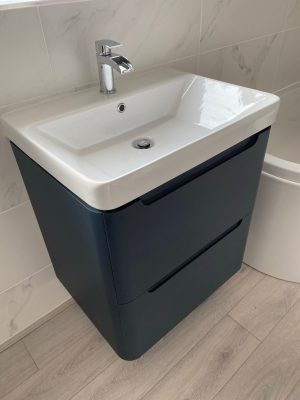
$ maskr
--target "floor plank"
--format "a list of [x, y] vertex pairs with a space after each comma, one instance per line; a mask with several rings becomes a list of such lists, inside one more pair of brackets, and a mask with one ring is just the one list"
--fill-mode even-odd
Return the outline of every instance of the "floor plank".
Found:
[[230, 316], [247, 329], [259, 339], [263, 340], [296, 302], [300, 297], [300, 285], [298, 284], [289, 282], [266, 276], [248, 295], [244, 297], [240, 303], [230, 312]]
[[10, 391], [33, 375], [37, 370], [36, 366], [22, 342], [18, 342], [6, 350], [0, 353], [0, 399], [4, 396]]
[[81, 338], [87, 334], [90, 330], [95, 328], [89, 320], [76, 304], [73, 304], [63, 312], [59, 314], [28, 335], [23, 340], [32, 357], [39, 368], [43, 367], [56, 357], [73, 345]]
[[91, 381], [107, 366], [116, 359], [116, 355], [96, 330], [93, 329], [73, 345], [63, 352], [57, 357], [7, 395], [2, 398], [5, 400], [68, 400], [87, 384]]
[[77, 400], [81, 399], [106, 400], [128, 399], [133, 400], [139, 399], [146, 393], [202, 338], [225, 316], [240, 299], [244, 296], [261, 280], [263, 276], [257, 272], [244, 266], [239, 272], [226, 283], [166, 336], [160, 341], [141, 358], [135, 362], [129, 363], [118, 359], [101, 373], [97, 378], [83, 389], [75, 398]]
[[211, 400], [214, 396], [232, 376], [254, 350], [260, 342], [253, 336], [229, 317], [226, 316], [217, 326], [210, 331], [208, 335], [195, 346], [142, 400], [180, 400], [184, 399], [195, 400]]
[[259, 346], [235, 375], [216, 396], [214, 400], [285, 400], [300, 378], [300, 301], [297, 302], [263, 342]]

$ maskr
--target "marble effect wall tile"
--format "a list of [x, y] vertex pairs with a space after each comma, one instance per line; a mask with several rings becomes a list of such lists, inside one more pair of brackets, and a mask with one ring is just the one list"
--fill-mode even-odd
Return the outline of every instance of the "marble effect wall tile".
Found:
[[53, 78], [38, 13], [36, 8], [30, 8], [19, 10], [0, 11], [0, 50], [1, 58], [0, 89], [0, 106], [22, 100], [26, 98], [34, 97], [46, 92], [51, 92]]
[[293, 28], [300, 27], [300, 0], [290, 0], [290, 4], [287, 16], [285, 29], [286, 28], [287, 29]]
[[20, 173], [8, 140], [0, 134], [0, 213], [25, 201], [28, 199], [27, 193]]
[[288, 1], [276, 0], [203, 0], [203, 22], [201, 44], [201, 51], [203, 52], [237, 43], [243, 41], [255, 38], [282, 30], [288, 6]]
[[50, 259], [30, 203], [27, 202], [0, 214], [0, 278], [0, 293], [10, 287], [25, 279], [50, 263]]
[[65, 290], [56, 277], [52, 266], [43, 269], [36, 274], [20, 283], [16, 286], [0, 294], [0, 345], [26, 329], [31, 325], [70, 299], [69, 293]]
[[201, 2], [197, 0], [135, 0], [94, 0], [89, 3], [46, 7], [40, 8], [41, 18], [49, 51], [59, 88], [66, 88], [83, 85], [98, 79], [94, 45], [95, 40], [103, 38], [111, 38], [124, 44], [124, 49], [119, 50], [130, 59], [136, 69], [143, 69], [177, 59], [197, 54], [200, 37], [200, 22]]
[[284, 87], [295, 83], [296, 82], [300, 81], [300, 54], [299, 50], [300, 36], [300, 28], [285, 32], [284, 37], [282, 51], [281, 53], [278, 71], [276, 79], [276, 84], [275, 89], [280, 89]]
[[282, 41], [282, 34], [275, 34], [270, 36], [242, 43], [199, 55], [198, 72], [201, 75], [232, 83], [259, 89], [273, 91], [275, 73]]

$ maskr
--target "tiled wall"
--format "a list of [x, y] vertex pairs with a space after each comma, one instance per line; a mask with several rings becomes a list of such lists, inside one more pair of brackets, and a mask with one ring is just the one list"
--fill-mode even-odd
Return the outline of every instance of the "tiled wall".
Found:
[[[300, 0], [93, 0], [79, 3], [0, 11], [0, 112], [9, 105], [33, 98], [80, 87], [97, 81], [97, 71], [94, 50], [94, 39], [110, 38], [124, 43], [123, 53], [130, 59], [137, 70], [152, 68], [159, 65], [169, 65], [215, 78], [270, 91], [274, 91], [300, 80]], [[51, 287], [52, 297], [64, 302], [68, 296], [54, 279], [50, 261], [19, 173], [8, 143], [0, 135], [0, 332], [3, 321], [10, 326], [6, 330], [10, 336], [21, 329], [19, 324], [26, 305], [30, 304], [29, 298], [34, 290], [34, 282], [43, 282], [45, 289], [51, 276], [58, 293]], [[53, 307], [57, 304], [52, 301], [44, 307]], [[45, 279], [38, 279], [38, 274], [44, 274]]]
[[268, 91], [274, 91], [300, 81], [300, 54], [299, 50], [300, 30], [300, 0], [203, 0], [201, 45], [200, 49], [198, 73], [227, 81]]

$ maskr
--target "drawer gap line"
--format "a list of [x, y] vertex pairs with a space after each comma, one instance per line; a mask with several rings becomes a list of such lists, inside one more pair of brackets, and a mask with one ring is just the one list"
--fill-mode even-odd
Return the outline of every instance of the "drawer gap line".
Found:
[[233, 225], [220, 235], [215, 238], [215, 239], [205, 246], [199, 251], [192, 256], [190, 258], [180, 265], [174, 270], [168, 274], [149, 289], [148, 288], [148, 293], [152, 293], [159, 289], [160, 287], [166, 283], [177, 274], [180, 272], [192, 262], [211, 248], [240, 226], [243, 220], [244, 219], [242, 219]]

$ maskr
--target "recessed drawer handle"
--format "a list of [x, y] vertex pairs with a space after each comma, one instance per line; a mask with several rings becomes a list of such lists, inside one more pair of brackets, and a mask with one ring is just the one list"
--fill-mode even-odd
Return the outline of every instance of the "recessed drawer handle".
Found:
[[171, 279], [177, 274], [180, 272], [192, 262], [196, 259], [202, 255], [224, 238], [238, 228], [241, 224], [243, 220], [242, 218], [241, 220], [236, 223], [208, 244], [205, 246], [199, 251], [192, 256], [183, 263], [178, 266], [177, 268], [165, 276], [163, 278], [148, 289], [148, 292], [151, 293], [155, 292], [157, 290]]
[[[238, 155], [249, 149], [255, 145], [260, 135], [263, 132], [256, 134], [237, 144], [231, 148], [226, 150], [218, 155], [198, 166], [187, 172], [167, 183], [162, 185], [158, 188], [140, 198], [141, 202], [145, 205], [150, 205], [155, 202], [159, 200], [168, 194], [178, 189], [182, 186], [190, 182], [213, 169], [228, 161]], [[216, 157], [215, 161], [212, 160]]]

